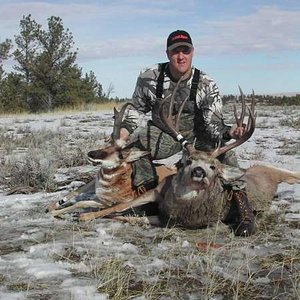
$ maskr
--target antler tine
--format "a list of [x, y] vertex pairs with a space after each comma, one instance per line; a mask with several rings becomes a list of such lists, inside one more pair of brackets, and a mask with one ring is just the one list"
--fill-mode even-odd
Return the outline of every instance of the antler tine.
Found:
[[218, 147], [211, 154], [211, 156], [215, 158], [228, 151], [242, 144], [248, 140], [252, 135], [255, 129], [256, 114], [255, 109], [255, 100], [253, 95], [251, 105], [250, 107], [245, 105], [245, 110], [246, 106], [249, 113], [249, 115], [248, 120], [245, 129], [245, 131], [242, 137], [236, 140], [232, 143], [226, 145], [222, 147], [221, 148], [219, 143]]
[[171, 117], [172, 116], [174, 103], [175, 97], [176, 94], [180, 84], [183, 79], [183, 76], [181, 77], [180, 78], [176, 84], [176, 85], [171, 95], [170, 105], [169, 106], [169, 110], [168, 117]]
[[192, 154], [195, 150], [195, 146], [192, 144], [187, 143], [184, 148], [186, 149], [189, 155], [193, 155]]
[[179, 109], [178, 113], [176, 117], [175, 126], [177, 127], [175, 127], [178, 132], [179, 130], [179, 123], [181, 115], [182, 112], [185, 104], [189, 98], [189, 96], [187, 96], [182, 103]]
[[240, 87], [239, 85], [238, 87], [241, 95], [242, 109], [240, 117], [238, 117], [237, 112], [236, 105], [234, 105], [234, 114], [236, 122], [239, 128], [240, 127], [242, 126], [245, 115], [246, 105], [245, 100], [245, 96]]
[[254, 90], [252, 88], [251, 103], [251, 110], [254, 114], [255, 111], [255, 108], [256, 102]]
[[169, 106], [168, 112], [168, 116], [167, 117], [164, 113], [164, 106], [166, 105], [166, 101], [169, 97], [164, 98], [161, 103], [160, 105], [159, 112], [160, 117], [164, 124], [170, 132], [170, 133], [174, 138], [178, 139], [179, 134], [178, 129], [176, 125], [176, 123], [174, 127], [172, 116], [173, 109], [174, 103], [175, 95], [179, 87], [181, 80], [182, 82], [183, 77], [181, 77], [178, 81], [172, 93]]
[[129, 102], [128, 102], [124, 104], [120, 110], [121, 111], [117, 111], [117, 110], [114, 106], [114, 123], [112, 137], [113, 141], [115, 141], [119, 139], [120, 137], [120, 132], [122, 120], [126, 109], [129, 105], [132, 105], [133, 107], [133, 104]]
[[[248, 113], [249, 111], [249, 116], [251, 116], [254, 123], [255, 123], [256, 118], [255, 105], [256, 105], [255, 98], [254, 90], [252, 90], [251, 100], [251, 104], [249, 108], [247, 105]], [[251, 124], [249, 122], [249, 118], [246, 126], [246, 131], [250, 130]], [[254, 125], [255, 127], [255, 124]]]

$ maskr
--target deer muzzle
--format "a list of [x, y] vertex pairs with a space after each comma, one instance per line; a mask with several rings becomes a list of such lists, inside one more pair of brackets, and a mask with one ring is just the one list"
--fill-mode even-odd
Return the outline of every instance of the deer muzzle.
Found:
[[199, 167], [194, 168], [191, 172], [191, 178], [196, 181], [201, 181], [206, 177], [206, 173], [203, 168], [198, 166]]
[[198, 166], [199, 167], [195, 167], [191, 172], [191, 178], [194, 183], [197, 184], [197, 188], [204, 189], [210, 184], [209, 180], [205, 171], [202, 167]]

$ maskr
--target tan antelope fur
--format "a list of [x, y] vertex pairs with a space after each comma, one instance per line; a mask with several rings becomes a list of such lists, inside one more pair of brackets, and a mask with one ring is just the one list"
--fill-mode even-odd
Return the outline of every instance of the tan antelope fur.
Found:
[[[148, 155], [148, 152], [135, 149], [124, 149], [125, 144], [120, 141], [120, 128], [123, 116], [126, 108], [129, 104], [125, 104], [119, 112], [114, 108], [114, 123], [112, 136], [107, 146], [101, 149], [88, 152], [88, 160], [92, 163], [100, 167], [95, 179], [89, 183], [68, 194], [58, 201], [51, 203], [47, 210], [54, 216], [61, 216], [72, 211], [85, 208], [95, 208], [104, 209], [118, 204], [129, 203], [145, 191], [135, 191], [132, 189], [131, 176], [132, 171], [131, 162], [137, 160], [141, 157]], [[176, 168], [162, 165], [156, 167], [157, 174], [160, 182], [166, 177], [176, 172]], [[77, 201], [77, 197], [86, 193], [94, 195], [91, 200], [83, 201]]]
[[[117, 215], [131, 208], [137, 207], [152, 202], [157, 202], [159, 206], [159, 220], [161, 225], [176, 225], [188, 228], [199, 228], [213, 224], [220, 220], [225, 220], [231, 206], [231, 198], [230, 191], [224, 189], [224, 185], [231, 185], [240, 180], [245, 181], [247, 196], [252, 206], [255, 211], [263, 211], [268, 209], [280, 183], [285, 182], [292, 184], [300, 181], [300, 172], [293, 172], [265, 165], [256, 165], [246, 169], [233, 167], [223, 164], [218, 160], [218, 156], [242, 144], [252, 136], [255, 128], [255, 103], [253, 95], [251, 105], [247, 107], [249, 114], [244, 135], [239, 139], [227, 144], [222, 147], [217, 147], [215, 151], [208, 153], [197, 150], [190, 144], [186, 144], [183, 148], [181, 160], [177, 172], [165, 177], [157, 187], [141, 195], [129, 196], [126, 190], [117, 188], [118, 181], [113, 179], [120, 171], [112, 171], [112, 175], [108, 170], [114, 170], [114, 162], [118, 160], [120, 148], [116, 148], [109, 156], [103, 157], [103, 150], [99, 150], [89, 154], [90, 162], [97, 162], [97, 156], [101, 157], [101, 167], [96, 180], [96, 194], [99, 198], [96, 204], [104, 206], [98, 211], [80, 213], [79, 220], [86, 221], [101, 217]], [[168, 130], [175, 139], [179, 136], [178, 123], [180, 119], [180, 108], [175, 125], [170, 114], [174, 100], [175, 89], [170, 101], [169, 116], [165, 115], [166, 100], [162, 102], [160, 113], [161, 118]], [[242, 125], [246, 110], [245, 97], [240, 89], [242, 102], [242, 111], [239, 119], [235, 108], [234, 113], [238, 126]], [[116, 184], [117, 193], [106, 198], [105, 186], [109, 181], [111, 190]], [[127, 158], [131, 156], [137, 159], [146, 153], [133, 154], [130, 149], [126, 149]], [[128, 159], [125, 164], [124, 174], [127, 167], [130, 172], [130, 162], [134, 159]], [[65, 208], [52, 211], [54, 215]], [[125, 217], [117, 216], [122, 220], [129, 220]], [[157, 224], [157, 219], [152, 217], [153, 223]], [[75, 206], [80, 207], [80, 202], [76, 202]], [[102, 178], [110, 178], [102, 183]], [[119, 167], [125, 162], [119, 162]]]

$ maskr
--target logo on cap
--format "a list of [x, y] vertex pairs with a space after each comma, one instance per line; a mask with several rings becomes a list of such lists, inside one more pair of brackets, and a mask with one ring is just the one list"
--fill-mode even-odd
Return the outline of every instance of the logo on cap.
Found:
[[188, 37], [184, 35], [180, 34], [182, 35], [177, 35], [172, 38], [172, 41], [174, 41], [178, 39], [187, 40], [188, 40]]

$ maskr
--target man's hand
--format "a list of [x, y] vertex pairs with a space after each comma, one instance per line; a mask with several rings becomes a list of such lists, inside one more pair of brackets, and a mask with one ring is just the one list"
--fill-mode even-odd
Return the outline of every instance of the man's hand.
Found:
[[[121, 128], [120, 133], [120, 140], [124, 141], [125, 143], [128, 140], [129, 134], [128, 130], [124, 128]], [[105, 138], [105, 142], [107, 143], [111, 143], [112, 141], [112, 136], [110, 135], [106, 137]]]
[[236, 140], [242, 137], [245, 131], [245, 124], [243, 124], [242, 128], [240, 125], [238, 128], [237, 124], [233, 124], [230, 130], [229, 129], [229, 134], [231, 138], [236, 139]]
[[120, 133], [120, 139], [124, 141], [127, 141], [129, 137], [129, 131], [125, 128], [121, 128]]

